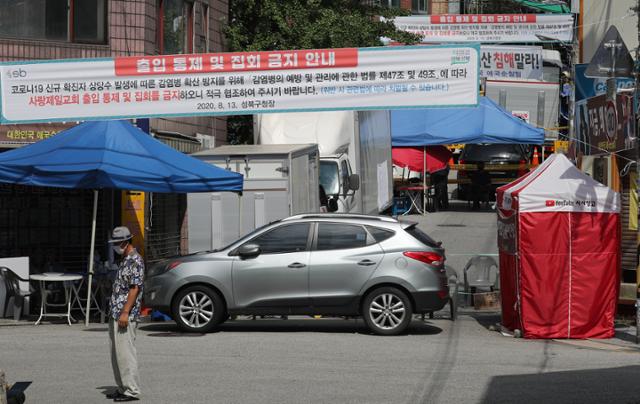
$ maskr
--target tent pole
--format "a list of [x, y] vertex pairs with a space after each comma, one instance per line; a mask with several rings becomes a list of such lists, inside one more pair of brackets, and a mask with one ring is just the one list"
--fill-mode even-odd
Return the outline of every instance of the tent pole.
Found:
[[92, 223], [92, 229], [90, 246], [89, 261], [88, 277], [87, 290], [87, 294], [85, 322], [85, 327], [89, 326], [90, 313], [91, 297], [92, 279], [94, 268], [94, 253], [95, 245], [96, 223], [97, 218], [98, 196], [98, 192], [97, 188], [94, 192], [93, 210]]
[[426, 190], [426, 146], [427, 145], [423, 146], [423, 209], [422, 214], [425, 215], [426, 209], [426, 199], [427, 195]]
[[239, 214], [238, 221], [238, 238], [242, 237], [242, 194], [238, 192], [238, 210]]

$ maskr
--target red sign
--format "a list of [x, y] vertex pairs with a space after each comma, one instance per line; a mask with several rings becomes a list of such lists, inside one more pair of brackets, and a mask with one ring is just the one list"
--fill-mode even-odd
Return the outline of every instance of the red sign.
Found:
[[335, 68], [354, 67], [358, 66], [358, 50], [354, 48], [346, 48], [342, 49], [269, 51], [228, 53], [178, 55], [133, 57], [123, 57], [115, 58], [115, 72], [117, 76], [157, 75], [226, 72], [235, 72], [301, 69]]
[[633, 114], [633, 98], [625, 95], [618, 95], [615, 104], [607, 99], [605, 94], [594, 97], [588, 98], [586, 104], [579, 105], [577, 113], [581, 138], [585, 139], [591, 147], [590, 154], [594, 155], [619, 151], [632, 148], [631, 140], [635, 134], [635, 120]]

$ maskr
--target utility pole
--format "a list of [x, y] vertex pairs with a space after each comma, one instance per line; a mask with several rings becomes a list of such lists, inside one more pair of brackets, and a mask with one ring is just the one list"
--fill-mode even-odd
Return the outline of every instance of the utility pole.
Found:
[[[578, 22], [579, 20], [576, 14], [574, 20], [573, 36], [571, 46], [570, 69], [571, 79], [573, 83], [573, 87], [570, 94], [569, 103], [568, 132], [568, 137], [570, 148], [572, 147], [574, 151], [574, 158], [577, 162], [578, 155], [578, 151], [580, 148], [576, 138], [575, 123], [575, 114], [576, 108], [575, 103], [576, 81], [576, 71], [575, 67], [578, 62], [578, 52], [576, 51], [578, 46]], [[569, 154], [571, 155], [570, 149]]]
[[[636, 49], [635, 74], [635, 95], [637, 100], [640, 93], [640, 0], [637, 0], [636, 9], [637, 25], [639, 45]], [[634, 111], [636, 122], [635, 145], [636, 143], [636, 198], [638, 197], [640, 188], [640, 138], [638, 137], [640, 133], [640, 127], [638, 119], [637, 111]], [[636, 273], [636, 344], [640, 343], [640, 263], [637, 262]], [[637, 236], [637, 241], [640, 241], [640, 233]], [[638, 211], [634, 213], [638, 216]], [[640, 231], [640, 227], [637, 231]]]

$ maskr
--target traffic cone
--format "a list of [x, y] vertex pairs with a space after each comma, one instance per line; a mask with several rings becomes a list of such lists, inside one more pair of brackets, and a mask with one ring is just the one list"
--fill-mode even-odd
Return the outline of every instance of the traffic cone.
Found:
[[455, 165], [453, 155], [451, 155], [449, 160], [448, 163], [450, 169], [453, 169], [454, 163]]
[[533, 167], [535, 167], [539, 165], [540, 164], [539, 159], [539, 157], [537, 147], [534, 147], [534, 151], [532, 160], [531, 165]]

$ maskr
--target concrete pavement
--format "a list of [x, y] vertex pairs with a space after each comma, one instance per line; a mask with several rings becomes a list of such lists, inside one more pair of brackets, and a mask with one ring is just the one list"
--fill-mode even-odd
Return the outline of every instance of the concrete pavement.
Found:
[[[575, 403], [634, 402], [640, 399], [640, 350], [607, 351], [587, 346], [576, 346], [558, 342], [516, 339], [488, 330], [487, 326], [499, 320], [496, 314], [465, 313], [455, 323], [441, 317], [423, 323], [416, 320], [407, 334], [395, 338], [369, 335], [361, 320], [241, 320], [225, 324], [219, 332], [206, 335], [180, 334], [172, 323], [140, 324], [137, 344], [142, 378], [143, 402], [154, 403], [438, 403], [464, 402]], [[6, 370], [8, 380], [33, 382], [26, 391], [29, 403], [99, 403], [107, 401], [102, 394], [113, 385], [109, 362], [106, 326], [95, 324], [88, 329], [80, 325], [44, 324], [37, 327], [30, 325], [0, 325], [0, 367]]]
[[[144, 403], [511, 403], [640, 403], [640, 350], [627, 338], [602, 341], [559, 341], [513, 339], [488, 328], [499, 321], [499, 313], [482, 313], [464, 308], [456, 323], [448, 320], [445, 311], [436, 314], [436, 318], [425, 322], [414, 320], [407, 334], [396, 337], [380, 337], [369, 334], [362, 321], [333, 319], [241, 320], [224, 324], [219, 332], [205, 335], [181, 334], [172, 323], [140, 323], [137, 343], [139, 355]], [[106, 325], [94, 324], [88, 327], [46, 323], [36, 327], [26, 321], [16, 325], [10, 320], [0, 323], [0, 365], [11, 382], [31, 382], [26, 391], [27, 403], [107, 403], [103, 393], [113, 386]], [[456, 206], [457, 210], [407, 218], [420, 221], [420, 227], [446, 246], [449, 264], [461, 271], [470, 254], [495, 252], [495, 212], [466, 212], [466, 206]], [[631, 332], [627, 326], [620, 333]]]

